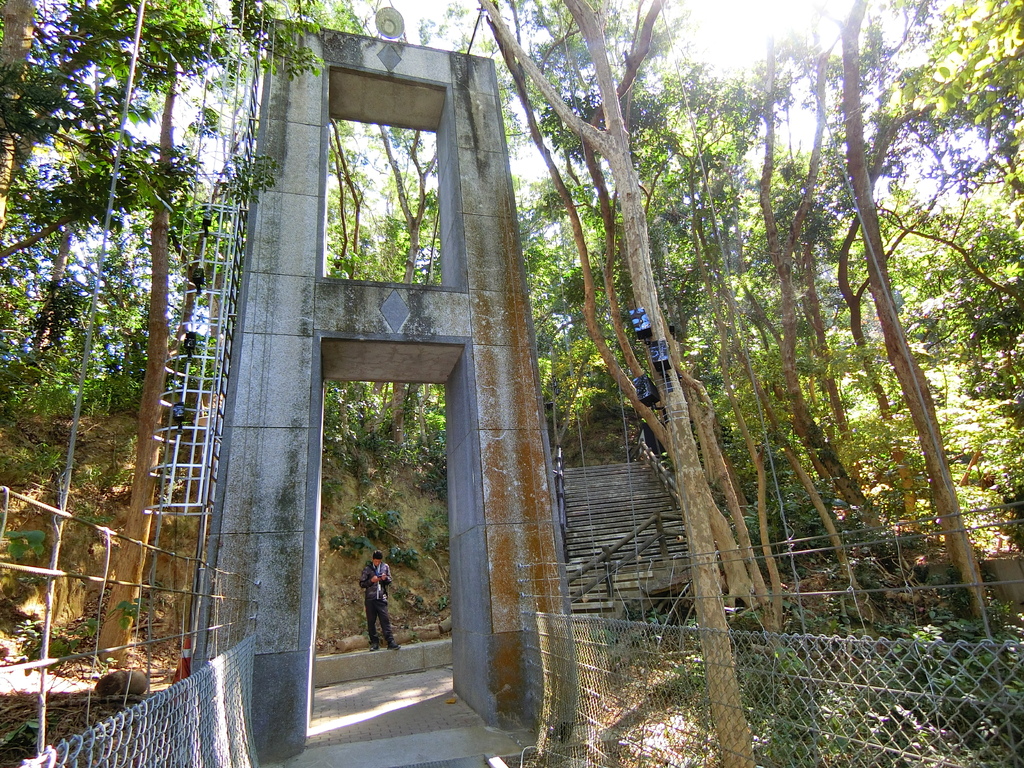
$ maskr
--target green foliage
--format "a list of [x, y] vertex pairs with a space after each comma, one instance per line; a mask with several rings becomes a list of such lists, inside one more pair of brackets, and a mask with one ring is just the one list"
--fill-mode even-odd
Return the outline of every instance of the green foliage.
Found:
[[9, 141], [17, 146], [40, 141], [60, 128], [62, 122], [58, 116], [70, 107], [60, 76], [34, 63], [0, 64], [0, 91], [6, 95], [0, 106], [0, 135], [5, 143]]
[[44, 350], [53, 346], [60, 346], [66, 334], [72, 325], [77, 325], [80, 317], [87, 305], [86, 297], [80, 285], [69, 281], [60, 282], [50, 281], [46, 291], [47, 295], [45, 302], [36, 315], [32, 323], [32, 328], [36, 338], [41, 340], [40, 348]]
[[385, 537], [393, 536], [395, 531], [401, 527], [401, 513], [396, 510], [379, 510], [366, 503], [359, 503], [352, 508], [351, 515], [351, 521], [354, 528], [364, 531], [367, 537], [373, 540], [378, 540]]
[[19, 648], [19, 659], [24, 660], [34, 660], [38, 658], [42, 639], [42, 627], [40, 622], [34, 619], [26, 619], [18, 624], [13, 634]]
[[[1023, 494], [1024, 266], [1021, 232], [1022, 24], [1019, 3], [969, 2], [915, 6], [915, 26], [905, 39], [889, 40], [898, 5], [873, 10], [879, 21], [863, 37], [861, 101], [878, 157], [873, 173], [890, 277], [900, 298], [899, 320], [930, 383], [963, 507], [988, 507]], [[722, 444], [749, 503], [756, 495], [756, 472], [739, 429], [742, 415], [770, 469], [768, 538], [774, 542], [822, 536], [821, 522], [780, 450], [785, 443], [809, 466], [784, 379], [778, 336], [783, 303], [759, 197], [765, 102], [772, 102], [780, 145], [769, 199], [784, 231], [801, 197], [811, 158], [804, 134], [817, 49], [808, 41], [779, 42], [775, 89], [766, 94], [761, 69], [723, 74], [683, 52], [664, 57], [669, 41], [659, 24], [652, 53], [623, 99], [636, 167], [647, 207], [652, 262], [685, 367], [701, 381], [715, 407]], [[0, 123], [20, 148], [2, 247], [31, 239], [61, 221], [63, 226], [0, 259], [0, 420], [11, 422], [22, 412], [65, 416], [72, 407], [118, 126], [136, 9], [123, 0], [53, 5], [24, 66], [0, 67]], [[177, 236], [199, 226], [184, 211], [198, 184], [195, 146], [224, 130], [214, 108], [200, 106], [168, 165], [161, 164], [152, 137], [161, 96], [176, 78], [180, 94], [190, 94], [209, 71], [235, 78], [234, 50], [276, 52], [267, 65], [290, 75], [319, 67], [301, 40], [318, 9], [305, 4], [296, 19], [270, 24], [278, 4], [233, 1], [220, 19], [198, 0], [154, 0], [146, 14], [140, 70], [114, 208], [85, 400], [87, 414], [131, 411], [137, 406], [145, 362], [151, 207], [170, 204]], [[912, 420], [890, 366], [865, 279], [867, 259], [848, 189], [843, 125], [830, 110], [812, 211], [795, 237], [793, 275], [798, 296], [796, 370], [809, 411], [886, 523], [927, 510], [930, 488]], [[607, 444], [622, 445], [623, 400], [584, 323], [584, 272], [562, 200], [546, 180], [524, 185], [518, 203], [543, 390], [553, 444], [569, 446], [576, 428], [599, 422]], [[420, 249], [412, 255], [413, 282], [437, 282], [439, 199], [433, 170], [419, 196], [417, 183], [435, 153], [424, 135], [386, 130], [400, 172], [394, 174], [379, 129], [342, 125], [331, 151], [327, 259], [336, 278], [403, 281], [412, 238], [398, 195], [399, 184], [422, 206]], [[420, 488], [447, 499], [445, 395], [440, 387], [412, 387], [395, 403], [394, 386], [331, 382], [326, 387], [324, 462], [380, 488], [400, 469], [411, 469]], [[595, 323], [616, 354], [604, 268], [622, 311], [636, 303], [623, 255], [622, 221], [606, 226], [578, 137], [544, 104], [537, 114], [581, 220], [580, 238], [597, 282]], [[562, 4], [523, 7], [522, 32], [566, 103], [589, 121], [600, 105], [590, 54]], [[361, 557], [382, 542], [392, 561], [410, 564], [448, 548], [447, 516], [440, 507], [419, 524], [421, 554], [401, 540], [401, 516], [390, 500], [356, 505], [329, 547]], [[272, 184], [277, 168], [262, 156], [228, 167], [222, 189], [249, 202]], [[61, 470], [64, 447], [43, 442], [4, 455], [24, 468], [26, 482], [50, 482]], [[1024, 540], [1017, 510], [968, 512], [967, 525]], [[952, 594], [927, 624], [954, 638], [975, 633]], [[825, 478], [816, 484], [848, 537], [864, 523]], [[12, 559], [27, 559], [45, 552], [39, 531], [11, 531], [3, 541]], [[630, 51], [634, 15], [608, 15], [609, 48]], [[864, 586], [887, 587], [884, 557], [863, 556], [853, 564]], [[352, 8], [338, 3], [324, 12], [331, 27], [359, 31]], [[830, 557], [801, 558], [798, 574], [832, 576]], [[836, 49], [830, 54], [826, 101], [833, 106], [841, 96]], [[839, 630], [841, 620], [822, 611], [810, 621]], [[996, 546], [996, 535], [973, 533], [979, 546]], [[137, 620], [138, 605], [121, 604], [124, 620]], [[756, 542], [757, 519], [748, 505], [747, 525]], [[582, 460], [597, 450], [598, 437], [580, 449]], [[643, 346], [629, 339], [645, 367]]]
[[28, 556], [39, 558], [44, 554], [46, 534], [42, 531], [36, 530], [13, 531], [9, 530], [4, 533], [4, 537], [7, 541], [7, 552], [15, 561], [19, 561]]
[[[84, 642], [95, 636], [99, 624], [94, 617], [77, 622], [69, 627], [56, 627], [52, 630], [48, 654], [50, 658], [59, 658], [76, 653]], [[42, 623], [34, 619], [26, 619], [15, 628], [14, 637], [18, 645], [18, 661], [31, 661], [39, 659], [42, 645]]]
[[1019, 550], [1024, 551], [1024, 498], [1024, 493], [1019, 486], [1006, 499], [1011, 506], [1005, 519], [1006, 524], [1001, 530], [1002, 534]]
[[420, 489], [433, 494], [440, 499], [446, 499], [448, 483], [445, 433], [443, 428], [437, 428], [436, 437], [432, 440], [419, 444], [416, 459], [415, 468], [417, 485]]
[[409, 394], [403, 405], [407, 426], [421, 418], [425, 429], [408, 436], [400, 446], [390, 437], [394, 416], [391, 410], [391, 398], [384, 393], [376, 393], [372, 385], [357, 383], [344, 385], [328, 382], [325, 399], [324, 434], [325, 460], [336, 463], [346, 472], [359, 478], [362, 483], [380, 482], [382, 474], [404, 467], [413, 468], [420, 488], [434, 493], [444, 501], [447, 491], [447, 476], [443, 392], [438, 388], [424, 386]]
[[90, 618], [78, 623], [66, 631], [58, 632], [51, 640], [50, 657], [64, 657], [78, 652], [83, 642], [95, 637], [99, 624], [96, 618]]
[[447, 510], [439, 507], [432, 507], [427, 515], [423, 515], [418, 524], [418, 533], [424, 543], [424, 548], [428, 554], [443, 553], [448, 553], [449, 541], [448, 516]]
[[[196, 141], [232, 127], [217, 125], [216, 86], [202, 94], [211, 70], [228, 92], [239, 90], [233, 78], [246, 76], [247, 62], [263, 52], [270, 67], [278, 57], [290, 75], [310, 69], [315, 63], [298, 34], [314, 28], [304, 9], [277, 24], [274, 16], [282, 11], [277, 3], [240, 3], [215, 7], [196, 0], [154, 0], [146, 5], [127, 133], [121, 137], [118, 184], [111, 184], [138, 10], [137, 4], [116, 0], [59, 4], [46, 10], [45, 24], [38, 24], [25, 62], [0, 67], [0, 121], [4, 143], [17, 149], [2, 238], [6, 253], [0, 262], [0, 419], [8, 420], [20, 410], [52, 415], [71, 412], [78, 371], [99, 242], [107, 240], [107, 252], [96, 322], [92, 364], [84, 393], [86, 413], [136, 409], [145, 365], [149, 255], [148, 229], [153, 207], [171, 207], [177, 228], [190, 199], [215, 192], [200, 189]], [[182, 144], [172, 147], [166, 163], [154, 138], [159, 105], [172, 86], [182, 99], [201, 94], [205, 104]], [[266, 157], [229, 167], [222, 181], [230, 191], [248, 201], [272, 183], [274, 167]], [[114, 190], [108, 237], [100, 237], [110, 190]]]
[[415, 566], [419, 559], [419, 553], [413, 548], [404, 548], [397, 546], [391, 546], [388, 551], [387, 558], [388, 562], [392, 564]]
[[39, 722], [36, 718], [22, 722], [11, 729], [0, 733], [0, 748], [11, 751], [19, 750], [24, 752], [26, 757], [32, 754], [37, 745], [37, 736], [39, 729]]
[[259, 193], [268, 189], [273, 186], [278, 168], [276, 161], [271, 157], [263, 155], [257, 155], [252, 158], [238, 158], [229, 163], [226, 173], [227, 180], [226, 189], [233, 198], [241, 202], [253, 201]]
[[113, 612], [119, 615], [118, 621], [121, 627], [126, 630], [130, 628], [133, 624], [137, 623], [140, 616], [143, 610], [142, 598], [141, 597], [133, 601], [121, 601], [114, 607]]
[[920, 82], [909, 80], [907, 98], [914, 99], [917, 106], [931, 105], [946, 119], [959, 120], [976, 127], [977, 135], [983, 137], [988, 155], [986, 166], [996, 172], [993, 176], [1004, 188], [1019, 218], [1024, 177], [1019, 163], [1020, 149], [1024, 140], [1024, 124], [1019, 120], [1024, 103], [1024, 91], [1021, 87], [1024, 44], [1024, 24], [1018, 3], [993, 0], [969, 0], [948, 5], [933, 34], [931, 56], [925, 77]]
[[328, 274], [335, 277], [437, 285], [440, 281], [438, 229], [437, 154], [435, 137], [425, 132], [339, 122], [332, 125], [329, 163], [327, 225]]
[[366, 536], [360, 535], [352, 535], [348, 533], [344, 533], [330, 538], [328, 543], [330, 548], [335, 551], [339, 551], [354, 557], [359, 557], [363, 551], [373, 551], [377, 547]]

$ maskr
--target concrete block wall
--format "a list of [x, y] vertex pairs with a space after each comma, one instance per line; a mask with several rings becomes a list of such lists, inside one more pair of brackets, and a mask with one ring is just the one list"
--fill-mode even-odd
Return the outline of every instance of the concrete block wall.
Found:
[[[323, 77], [309, 72], [289, 81], [283, 73], [266, 76], [258, 152], [274, 159], [279, 172], [274, 188], [263, 193], [252, 211], [230, 383], [216, 527], [220, 534], [215, 540], [218, 568], [240, 574], [256, 585], [258, 608], [255, 671], [257, 690], [274, 690], [276, 695], [259, 697], [253, 708], [253, 728], [262, 754], [273, 755], [297, 754], [303, 748], [311, 701], [311, 675], [316, 603], [319, 488], [308, 481], [311, 474], [320, 471], [322, 383], [317, 377], [319, 356], [314, 337], [315, 278], [321, 268], [325, 187], [326, 130]], [[315, 51], [319, 40], [309, 39]]]
[[403, 645], [400, 652], [379, 651], [375, 652], [363, 651], [317, 657], [314, 668], [314, 687], [322, 687], [357, 680], [406, 673], [452, 665], [452, 648], [450, 638], [432, 641]]

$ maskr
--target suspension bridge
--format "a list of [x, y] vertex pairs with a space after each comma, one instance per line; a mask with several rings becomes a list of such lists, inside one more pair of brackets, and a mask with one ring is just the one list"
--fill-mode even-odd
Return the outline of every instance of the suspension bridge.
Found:
[[[180, 626], [133, 641], [138, 648], [177, 638], [195, 654], [177, 682], [56, 744], [46, 736], [52, 665], [99, 652], [60, 653], [49, 617], [38, 659], [5, 669], [39, 675], [38, 750], [24, 765], [317, 766], [367, 760], [389, 766], [468, 765], [750, 765], [743, 756], [726, 752], [716, 737], [716, 719], [727, 718], [748, 731], [759, 765], [1024, 766], [1024, 681], [1021, 646], [1013, 641], [769, 632], [752, 624], [727, 633], [743, 697], [741, 711], [724, 711], [711, 682], [718, 671], [702, 654], [704, 630], [687, 619], [693, 606], [687, 567], [698, 556], [684, 546], [684, 496], [666, 482], [657, 457], [627, 453], [625, 465], [553, 471], [549, 455], [494, 64], [490, 60], [324, 30], [307, 41], [324, 63], [321, 73], [240, 78], [227, 159], [268, 155], [279, 169], [275, 185], [250, 206], [223, 195], [197, 203], [196, 230], [188, 235], [190, 308], [168, 375], [153, 541], [126, 541], [103, 526], [5, 489], [2, 521], [40, 519], [53, 524], [49, 566], [25, 566], [7, 555], [0, 567], [46, 580], [49, 607], [70, 580], [109, 586], [108, 575], [73, 572], [62, 565], [60, 543], [73, 527], [108, 553], [115, 545], [141, 547], [151, 570], [142, 588], [150, 604], [181, 596]], [[446, 385], [453, 628], [450, 649], [397, 676], [367, 678], [370, 654], [351, 654], [349, 680], [316, 688], [315, 622], [323, 381], [439, 382]], [[443, 285], [417, 286], [337, 280], [323, 277], [322, 223], [327, 127], [331, 119], [379, 122], [438, 133]], [[832, 599], [837, 591], [823, 584], [802, 585], [797, 567], [831, 545], [825, 541], [767, 542], [791, 560], [795, 577], [788, 593], [798, 613], [805, 601]], [[863, 616], [876, 592], [916, 601], [924, 590], [955, 589], [954, 584], [923, 585], [901, 566], [900, 577], [853, 595], [837, 590], [844, 611]], [[169, 548], [161, 529], [171, 519], [194, 522], [191, 551]], [[845, 541], [851, 552], [891, 547], [899, 541], [875, 531], [878, 540]], [[169, 561], [180, 562], [182, 578], [164, 581]], [[654, 611], [674, 621], [650, 621]]]

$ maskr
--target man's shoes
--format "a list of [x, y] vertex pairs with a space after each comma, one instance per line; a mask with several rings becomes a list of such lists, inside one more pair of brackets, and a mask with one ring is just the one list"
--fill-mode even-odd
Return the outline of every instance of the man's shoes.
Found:
[[399, 650], [401, 646], [396, 643], [392, 642], [387, 646], [388, 650]]
[[370, 652], [379, 650], [379, 644], [375, 643], [374, 643], [370, 645], [369, 650]]

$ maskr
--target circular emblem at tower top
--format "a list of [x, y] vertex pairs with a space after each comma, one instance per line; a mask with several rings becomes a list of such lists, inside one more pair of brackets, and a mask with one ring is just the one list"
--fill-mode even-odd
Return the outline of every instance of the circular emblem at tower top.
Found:
[[393, 7], [387, 6], [376, 12], [375, 19], [375, 23], [379, 34], [388, 39], [398, 39], [404, 34], [404, 20], [401, 14]]

